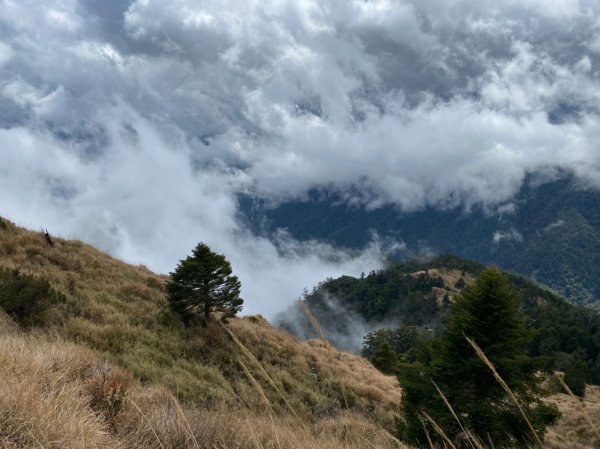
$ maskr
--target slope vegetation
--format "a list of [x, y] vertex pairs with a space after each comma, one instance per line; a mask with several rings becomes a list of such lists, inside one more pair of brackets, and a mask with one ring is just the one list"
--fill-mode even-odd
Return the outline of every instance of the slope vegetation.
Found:
[[338, 350], [319, 340], [301, 342], [288, 334], [277, 331], [259, 316], [231, 320], [226, 327], [214, 323], [207, 327], [186, 328], [168, 311], [164, 289], [165, 278], [141, 266], [131, 266], [112, 258], [83, 243], [54, 238], [52, 247], [41, 233], [30, 232], [3, 220], [0, 229], [0, 267], [47, 280], [63, 300], [49, 304], [31, 320], [21, 320], [18, 326], [4, 315], [0, 329], [0, 374], [4, 380], [0, 394], [0, 447], [221, 447], [234, 448], [257, 447], [365, 447], [366, 441], [379, 447], [398, 447], [388, 432], [401, 395], [395, 378], [378, 373], [365, 359]]
[[[225, 328], [216, 324], [203, 328], [186, 329], [168, 312], [164, 291], [165, 277], [114, 259], [81, 242], [54, 238], [51, 247], [41, 233], [29, 232], [4, 220], [0, 221], [0, 270], [12, 274], [16, 268], [24, 279], [48, 280], [58, 300], [46, 303], [43, 310], [33, 310], [35, 319], [16, 319], [0, 312], [0, 427], [0, 448], [104, 449], [144, 449], [207, 448], [214, 449], [393, 448], [406, 447], [390, 434], [401, 394], [396, 379], [382, 374], [363, 358], [337, 350], [320, 338], [303, 342], [275, 329], [259, 316], [231, 320]], [[549, 437], [548, 446], [558, 449], [593, 444], [593, 430], [583, 424], [577, 400], [566, 396], [554, 397], [567, 414]], [[440, 278], [456, 292], [459, 278], [470, 279], [458, 269], [441, 268], [424, 273], [418, 266], [409, 276], [417, 280], [424, 274]], [[591, 417], [596, 418], [597, 389], [586, 396]], [[431, 287], [437, 301], [443, 302], [447, 292], [445, 287]], [[7, 287], [0, 278], [0, 293]]]
[[[448, 311], [454, 297], [482, 271], [483, 265], [452, 256], [441, 256], [430, 260], [421, 262], [397, 263], [384, 270], [373, 272], [363, 278], [342, 277], [325, 281], [304, 297], [304, 302], [319, 322], [325, 335], [333, 341], [346, 342], [339, 336], [351, 335], [363, 329], [392, 328], [411, 326], [420, 329], [421, 333], [438, 334], [443, 330], [442, 318]], [[571, 304], [550, 290], [519, 276], [509, 274], [509, 279], [520, 293], [522, 310], [536, 334], [530, 347], [531, 354], [547, 356], [551, 362], [548, 368], [566, 372], [576, 367], [587, 383], [600, 384], [600, 314], [592, 310]], [[279, 326], [297, 334], [301, 337], [311, 337], [316, 335], [313, 324], [302, 315], [300, 306], [296, 306], [278, 317]], [[362, 327], [355, 324], [359, 319], [363, 323]], [[361, 339], [364, 335], [354, 335]]]

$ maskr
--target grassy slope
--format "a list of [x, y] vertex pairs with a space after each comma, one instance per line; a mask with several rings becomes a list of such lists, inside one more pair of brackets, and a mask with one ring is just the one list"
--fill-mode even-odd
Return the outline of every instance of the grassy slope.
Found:
[[[361, 413], [346, 412], [316, 420], [312, 420], [283, 413], [270, 415], [239, 407], [233, 414], [231, 409], [219, 408], [210, 410], [188, 406], [175, 399], [172, 391], [161, 385], [140, 383], [121, 370], [101, 360], [95, 352], [63, 340], [55, 335], [50, 339], [43, 332], [23, 333], [6, 316], [0, 316], [0, 396], [0, 448], [100, 449], [235, 448], [332, 448], [348, 447], [358, 449], [372, 444], [376, 447], [399, 447], [387, 433]], [[127, 390], [125, 398], [118, 408], [118, 413], [111, 413], [110, 405], [115, 398], [113, 385]]]
[[[10, 225], [0, 229], [0, 265], [48, 277], [54, 287], [66, 293], [68, 303], [53, 308], [46, 317], [45, 328], [21, 331], [6, 316], [0, 316], [0, 429], [0, 447], [5, 448], [188, 448], [330, 448], [401, 447], [383, 427], [389, 424], [401, 396], [396, 380], [378, 373], [365, 359], [338, 351], [320, 340], [301, 341], [275, 330], [259, 316], [232, 320], [226, 329], [217, 326], [189, 331], [175, 324], [172, 316], [165, 312], [164, 277], [114, 259], [81, 242], [56, 239], [54, 248], [47, 247], [42, 235]], [[555, 396], [566, 416], [549, 436], [548, 444], [554, 448], [572, 447], [569, 442], [591, 443], [590, 432], [568, 396]], [[587, 398], [591, 416], [596, 420], [599, 392], [595, 390]]]
[[575, 397], [564, 394], [560, 394], [552, 396], [551, 400], [557, 404], [563, 415], [558, 425], [549, 432], [546, 439], [547, 444], [551, 448], [600, 448], [600, 386], [587, 386], [585, 401], [582, 405]]
[[[54, 287], [66, 294], [67, 303], [52, 308], [45, 317], [44, 328], [19, 332], [3, 318], [0, 359], [12, 360], [11, 364], [0, 363], [0, 377], [11, 380], [1, 387], [14, 395], [4, 395], [0, 416], [0, 431], [0, 447], [214, 447], [265, 447], [270, 443], [278, 447], [317, 447], [338, 447], [342, 440], [355, 447], [365, 447], [364, 437], [382, 447], [396, 446], [383, 427], [390, 425], [401, 394], [396, 379], [378, 373], [369, 363], [359, 357], [339, 351], [320, 341], [303, 342], [275, 330], [260, 316], [233, 320], [224, 328], [216, 324], [205, 328], [186, 329], [167, 311], [164, 290], [165, 277], [114, 259], [81, 242], [56, 239], [54, 247], [49, 247], [41, 235], [7, 223], [0, 231], [0, 265], [48, 278]], [[116, 417], [106, 411], [114, 399], [111, 381], [129, 392]], [[90, 407], [105, 411], [103, 420]]]

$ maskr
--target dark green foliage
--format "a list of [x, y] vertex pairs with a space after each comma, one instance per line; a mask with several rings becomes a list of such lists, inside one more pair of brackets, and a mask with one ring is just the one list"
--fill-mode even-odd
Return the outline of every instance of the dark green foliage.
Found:
[[537, 331], [535, 336], [529, 347], [531, 354], [552, 357], [551, 369], [564, 372], [575, 367], [580, 371], [575, 377], [587, 383], [600, 383], [600, 372], [598, 368], [600, 361], [600, 314], [592, 310], [579, 306], [574, 306], [557, 301], [551, 304], [546, 304], [533, 301], [527, 307], [527, 313], [530, 318], [530, 323]]
[[242, 309], [243, 300], [239, 297], [241, 285], [237, 277], [232, 274], [231, 266], [224, 256], [213, 252], [206, 244], [201, 243], [196, 246], [191, 255], [179, 263], [174, 272], [170, 273], [171, 278], [165, 287], [169, 297], [170, 308], [181, 316], [182, 320], [188, 325], [195, 317], [202, 317], [206, 323], [214, 312], [221, 312], [221, 318], [224, 322], [228, 317], [232, 317]]
[[576, 360], [568, 366], [565, 371], [564, 378], [565, 383], [574, 394], [578, 396], [583, 397], [585, 393], [586, 382], [588, 378], [587, 370], [587, 366], [585, 362], [581, 360]]
[[[443, 329], [442, 317], [448, 312], [448, 301], [443, 299], [437, 305], [432, 296], [434, 287], [438, 287], [438, 278], [429, 274], [435, 269], [460, 270], [464, 279], [467, 275], [475, 277], [484, 270], [483, 265], [446, 254], [429, 261], [417, 261], [395, 264], [384, 270], [373, 272], [363, 278], [342, 277], [325, 281], [304, 298], [319, 321], [326, 335], [329, 336], [332, 329], [339, 334], [356, 332], [351, 326], [342, 327], [340, 310], [346, 310], [358, 315], [375, 327], [390, 321], [403, 323], [402, 327], [417, 326], [421, 334], [432, 332], [437, 336]], [[568, 365], [564, 360], [565, 353], [571, 362], [582, 361], [586, 364], [586, 383], [600, 383], [600, 313], [587, 308], [570, 304], [551, 291], [529, 280], [517, 275], [507, 275], [510, 282], [516, 289], [520, 298], [520, 306], [528, 321], [528, 326], [535, 331], [533, 339], [527, 346], [530, 356], [544, 356], [548, 360], [547, 371], [565, 371]], [[365, 341], [369, 352], [364, 354], [369, 360], [380, 342], [386, 340], [403, 360], [405, 349], [397, 350], [392, 337], [394, 330], [383, 340], [384, 330], [372, 334], [372, 341]], [[332, 309], [327, 306], [326, 298], [336, 298], [339, 304]], [[411, 273], [422, 273], [418, 277]], [[452, 285], [441, 286], [446, 289]]]
[[[546, 361], [528, 356], [526, 346], [532, 335], [519, 311], [519, 296], [499, 269], [491, 268], [481, 273], [475, 286], [466, 289], [456, 301], [446, 321], [446, 330], [432, 342], [430, 352], [418, 355], [416, 363], [404, 367], [399, 376], [403, 390], [403, 421], [399, 433], [413, 443], [425, 445], [427, 440], [421, 419], [427, 412], [453, 441], [460, 441], [460, 427], [435, 389], [433, 382], [440, 388], [462, 421], [462, 425], [481, 439], [490, 439], [496, 448], [507, 447], [528, 447], [535, 441], [518, 409], [487, 367], [467, 342], [464, 336], [468, 336], [476, 341], [516, 396], [541, 439], [547, 426], [554, 423], [559, 415], [557, 408], [543, 402], [542, 377], [539, 373]], [[433, 429], [429, 436], [441, 444], [441, 438]]]
[[0, 230], [8, 230], [9, 228], [5, 221], [4, 220], [0, 218]]
[[449, 295], [446, 293], [443, 298], [442, 301], [442, 306], [448, 308], [446, 307], [450, 307], [451, 303]]
[[[357, 339], [364, 335], [356, 335], [356, 319], [373, 323], [400, 321], [408, 325], [437, 328], [440, 313], [438, 309], [435, 288], [442, 288], [444, 284], [440, 277], [428, 274], [425, 265], [418, 263], [396, 264], [385, 270], [371, 272], [366, 276], [359, 278], [344, 276], [337, 279], [328, 279], [321, 283], [310, 292], [304, 295], [304, 300], [313, 314], [317, 317], [327, 339], [340, 348], [345, 350], [358, 352], [361, 348], [354, 346]], [[317, 337], [312, 326], [300, 307], [296, 305], [275, 318], [279, 327], [296, 335], [300, 338], [310, 338]], [[346, 345], [340, 335], [353, 336], [351, 345]], [[421, 272], [415, 275], [412, 272]]]
[[304, 297], [312, 310], [325, 312], [327, 299], [331, 297], [335, 298], [351, 311], [358, 314], [368, 321], [390, 319], [401, 317], [407, 325], [421, 325], [431, 322], [438, 312], [435, 296], [432, 291], [434, 287], [443, 288], [443, 280], [436, 276], [430, 276], [426, 271], [414, 276], [409, 273], [420, 271], [421, 265], [411, 264], [396, 264], [387, 269], [371, 273], [364, 278], [355, 278], [348, 276], [343, 276], [337, 279], [329, 279], [322, 283], [309, 294]]
[[414, 356], [414, 350], [420, 341], [426, 337], [421, 335], [416, 327], [406, 326], [394, 330], [384, 329], [379, 329], [368, 334], [364, 337], [363, 346], [361, 353], [364, 357], [370, 360], [375, 366], [379, 368], [374, 360], [377, 352], [380, 351], [380, 346], [387, 345], [395, 354], [397, 359], [405, 360], [410, 359]]
[[56, 291], [51, 287], [47, 279], [24, 274], [22, 274], [17, 270], [11, 270], [0, 267], [0, 307], [8, 314], [22, 324], [39, 324], [43, 319], [43, 312], [51, 305], [65, 302], [66, 298], [63, 294]]
[[371, 358], [379, 345], [387, 342], [396, 353], [403, 353], [415, 347], [420, 336], [417, 328], [410, 326], [406, 326], [395, 330], [381, 329], [371, 332], [364, 337], [362, 355], [367, 358]]
[[384, 342], [377, 347], [371, 359], [372, 364], [380, 371], [386, 374], [396, 374], [398, 367], [398, 357], [397, 353], [393, 350], [388, 342]]

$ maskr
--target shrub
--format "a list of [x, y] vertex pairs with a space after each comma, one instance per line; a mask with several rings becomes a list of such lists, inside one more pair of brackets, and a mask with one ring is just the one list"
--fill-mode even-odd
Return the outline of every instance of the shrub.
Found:
[[127, 389], [129, 382], [128, 377], [122, 372], [118, 370], [114, 370], [100, 363], [98, 363], [89, 382], [89, 389], [91, 396], [91, 404], [92, 408], [103, 415], [109, 422], [115, 418], [122, 410], [126, 399]]
[[565, 369], [564, 381], [574, 394], [578, 396], [583, 397], [585, 393], [586, 382], [587, 378], [587, 366], [585, 362], [580, 360], [576, 360]]
[[43, 278], [39, 278], [31, 275], [21, 274], [17, 269], [13, 270], [2, 268], [0, 270], [0, 307], [13, 318], [23, 324], [32, 324], [40, 320], [42, 312], [49, 306], [53, 304], [65, 302], [66, 298], [63, 294], [54, 290], [47, 279]]

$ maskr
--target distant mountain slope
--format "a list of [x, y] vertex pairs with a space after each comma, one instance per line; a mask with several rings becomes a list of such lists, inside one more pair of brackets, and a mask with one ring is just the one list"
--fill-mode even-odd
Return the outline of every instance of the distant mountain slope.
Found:
[[600, 191], [584, 188], [573, 178], [565, 176], [560, 179], [539, 185], [531, 177], [513, 201], [493, 213], [476, 206], [468, 213], [460, 207], [444, 210], [430, 208], [405, 214], [391, 205], [368, 211], [364, 206], [350, 205], [338, 195], [325, 192], [312, 192], [307, 201], [289, 202], [271, 208], [257, 200], [242, 198], [241, 205], [244, 216], [257, 232], [268, 235], [282, 228], [298, 239], [318, 239], [351, 248], [360, 248], [367, 244], [375, 231], [382, 238], [390, 238], [405, 243], [406, 248], [395, 256], [402, 258], [425, 254], [451, 253], [488, 264], [495, 263], [505, 269], [513, 270], [550, 286], [573, 302], [582, 303], [594, 302], [600, 298]]
[[[420, 328], [421, 332], [437, 334], [443, 329], [442, 317], [447, 313], [455, 295], [472, 282], [483, 269], [483, 265], [453, 256], [441, 256], [428, 261], [417, 261], [395, 264], [386, 269], [358, 278], [346, 276], [325, 281], [304, 297], [303, 304], [297, 305], [279, 316], [278, 325], [301, 337], [315, 336], [314, 322], [309, 319], [301, 306], [307, 307], [318, 322], [325, 336], [341, 346], [357, 350], [348, 343], [358, 341], [370, 330], [381, 328], [396, 328], [400, 326], [414, 326]], [[580, 361], [586, 364], [588, 382], [600, 383], [600, 314], [590, 309], [574, 305], [547, 289], [517, 275], [509, 275], [509, 279], [521, 295], [522, 310], [536, 334], [530, 348], [532, 354], [550, 357], [552, 369], [564, 370], [570, 364]]]

